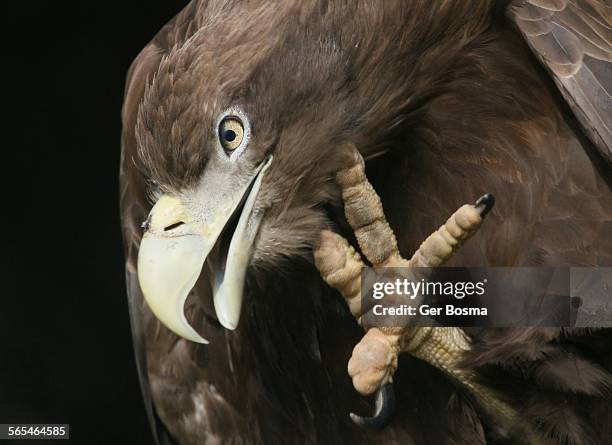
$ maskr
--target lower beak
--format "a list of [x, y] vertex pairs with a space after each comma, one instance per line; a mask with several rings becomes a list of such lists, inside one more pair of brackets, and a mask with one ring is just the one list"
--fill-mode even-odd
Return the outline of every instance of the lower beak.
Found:
[[[240, 317], [246, 273], [252, 252], [253, 244], [263, 215], [254, 213], [253, 209], [264, 174], [271, 162], [271, 157], [259, 166], [257, 173], [249, 183], [232, 195], [228, 202], [211, 200], [206, 203], [207, 215], [196, 216], [187, 210], [181, 199], [167, 195], [162, 196], [152, 208], [147, 224], [147, 229], [141, 241], [138, 260], [138, 277], [144, 297], [155, 316], [169, 329], [179, 336], [200, 343], [209, 343], [189, 325], [184, 313], [184, 305], [188, 295], [198, 279], [205, 261], [224, 230], [223, 238], [231, 236], [230, 244], [221, 243], [219, 255], [216, 259], [213, 296], [216, 315], [222, 325], [231, 330], [236, 329]], [[233, 234], [226, 232], [231, 229], [228, 222], [235, 217], [238, 221]]]

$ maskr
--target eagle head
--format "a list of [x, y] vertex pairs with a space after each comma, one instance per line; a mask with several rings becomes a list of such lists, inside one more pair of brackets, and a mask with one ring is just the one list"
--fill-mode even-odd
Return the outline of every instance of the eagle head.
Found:
[[331, 42], [310, 35], [309, 27], [296, 27], [301, 18], [291, 10], [279, 12], [280, 5], [270, 4], [249, 13], [234, 12], [230, 18], [221, 17], [204, 25], [191, 37], [165, 55], [145, 91], [138, 115], [136, 133], [140, 166], [150, 182], [154, 204], [147, 219], [138, 257], [138, 276], [143, 294], [154, 314], [173, 332], [192, 341], [207, 342], [188, 323], [184, 314], [184, 305], [189, 293], [202, 273], [210, 273], [214, 305], [219, 322], [230, 330], [238, 326], [247, 274], [254, 267], [277, 268], [281, 259], [307, 254], [328, 222], [323, 204], [339, 199], [332, 179], [344, 156], [342, 146], [350, 137], [352, 123], [344, 54]]

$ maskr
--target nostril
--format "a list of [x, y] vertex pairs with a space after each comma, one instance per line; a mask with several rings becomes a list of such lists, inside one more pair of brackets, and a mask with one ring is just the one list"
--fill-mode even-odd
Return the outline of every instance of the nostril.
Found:
[[178, 222], [173, 224], [172, 224], [164, 228], [164, 231], [169, 231], [181, 226], [185, 223], [181, 221]]

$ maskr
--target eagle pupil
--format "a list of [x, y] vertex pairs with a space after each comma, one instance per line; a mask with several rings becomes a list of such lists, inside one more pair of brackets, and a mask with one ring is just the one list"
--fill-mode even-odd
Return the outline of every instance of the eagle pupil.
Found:
[[231, 142], [235, 140], [236, 138], [236, 133], [232, 130], [228, 130], [224, 132], [224, 137], [226, 141]]

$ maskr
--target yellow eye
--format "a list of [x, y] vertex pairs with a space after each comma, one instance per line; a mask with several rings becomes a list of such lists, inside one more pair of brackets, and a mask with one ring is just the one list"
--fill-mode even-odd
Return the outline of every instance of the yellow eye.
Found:
[[244, 139], [244, 127], [241, 121], [235, 117], [228, 117], [223, 119], [219, 125], [218, 134], [222, 146], [226, 151], [231, 152], [238, 148]]

